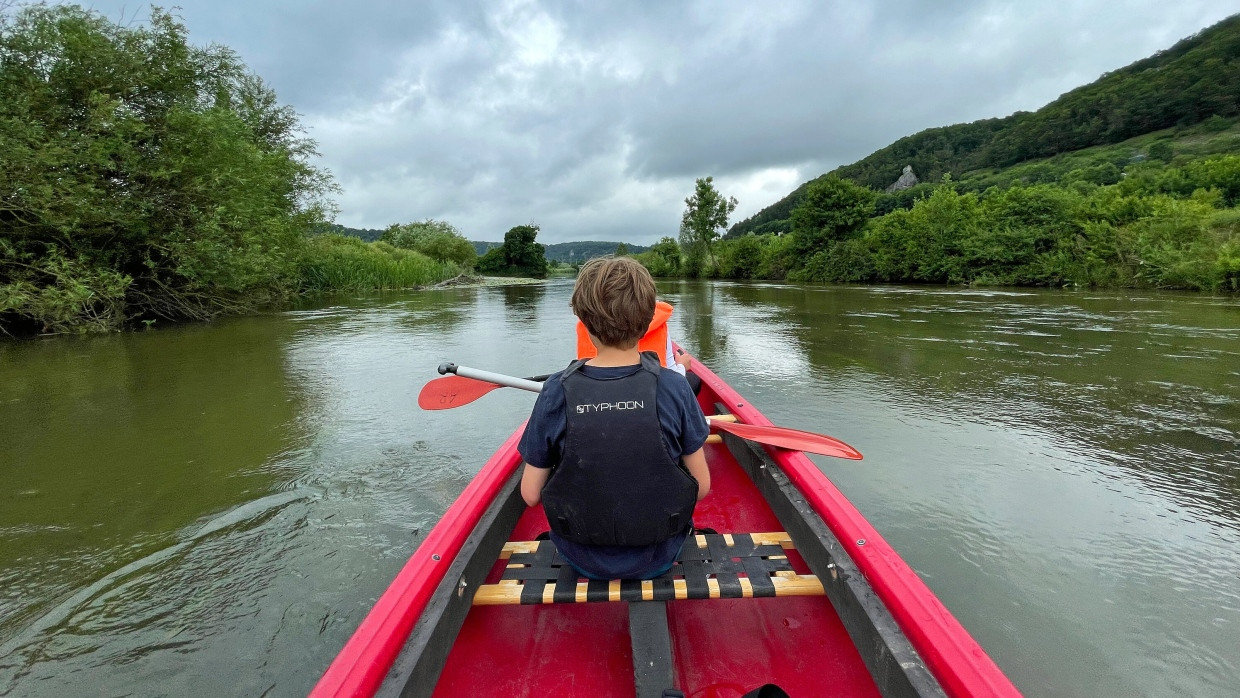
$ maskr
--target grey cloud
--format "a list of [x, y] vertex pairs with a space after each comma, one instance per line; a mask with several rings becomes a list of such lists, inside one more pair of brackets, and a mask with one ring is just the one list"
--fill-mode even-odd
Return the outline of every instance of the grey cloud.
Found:
[[[1067, 90], [1156, 51], [1240, 9], [1240, 2], [1060, 2], [887, 0], [867, 3], [580, 3], [563, 1], [295, 3], [284, 6], [228, 0], [179, 0], [193, 41], [231, 46], [299, 112], [343, 188], [340, 222], [368, 227], [429, 217], [449, 219], [471, 235], [495, 240], [510, 226], [540, 221], [543, 241], [600, 238], [646, 243], [674, 232], [694, 177], [714, 175], [719, 182], [747, 182], [736, 217], [752, 214], [799, 183], [922, 129], [1037, 108]], [[763, 172], [795, 173], [796, 183], [777, 191]], [[119, 16], [120, 1], [93, 4], [109, 17]]]

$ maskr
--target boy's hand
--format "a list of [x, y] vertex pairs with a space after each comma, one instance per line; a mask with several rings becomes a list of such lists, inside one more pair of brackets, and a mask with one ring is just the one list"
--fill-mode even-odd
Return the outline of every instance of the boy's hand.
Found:
[[675, 358], [675, 363], [682, 366], [687, 370], [689, 369], [693, 361], [692, 357], [686, 354], [682, 351], [679, 351]]

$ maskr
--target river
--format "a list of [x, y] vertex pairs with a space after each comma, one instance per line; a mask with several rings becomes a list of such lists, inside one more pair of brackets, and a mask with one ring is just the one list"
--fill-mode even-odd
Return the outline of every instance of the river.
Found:
[[[509, 388], [452, 411], [420, 412], [415, 396], [442, 360], [524, 376], [556, 370], [572, 358], [571, 280], [542, 285], [455, 289], [341, 298], [262, 315], [125, 335], [0, 342], [0, 696], [304, 695], [417, 544], [496, 447], [526, 417], [534, 396]], [[1190, 294], [661, 282], [660, 296], [676, 304], [672, 335], [781, 425], [834, 434], [866, 453], [863, 462], [814, 460], [869, 518], [1028, 696], [1240, 696], [1240, 303], [1235, 299]]]

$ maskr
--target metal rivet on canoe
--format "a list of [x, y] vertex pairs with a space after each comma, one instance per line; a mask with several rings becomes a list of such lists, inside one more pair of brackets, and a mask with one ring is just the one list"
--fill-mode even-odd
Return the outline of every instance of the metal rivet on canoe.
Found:
[[864, 539], [858, 539], [857, 541], [857, 545], [862, 546], [866, 544], [866, 540]]
[[457, 594], [459, 598], [463, 597], [467, 584], [466, 580], [463, 578], [459, 579]]
[[440, 560], [441, 560], [441, 556], [438, 554], [433, 554], [432, 557], [432, 559], [437, 561]]

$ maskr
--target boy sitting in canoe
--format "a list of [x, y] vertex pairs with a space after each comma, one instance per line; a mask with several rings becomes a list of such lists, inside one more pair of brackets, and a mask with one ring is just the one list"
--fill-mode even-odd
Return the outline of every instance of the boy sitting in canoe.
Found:
[[702, 448], [710, 429], [684, 376], [662, 367], [657, 353], [638, 351], [638, 340], [646, 333], [655, 311], [655, 285], [647, 270], [630, 258], [599, 258], [582, 265], [572, 296], [571, 307], [587, 329], [598, 355], [578, 360], [546, 380], [517, 449], [526, 463], [520, 490], [528, 506], [543, 504], [551, 528], [550, 537], [563, 557], [582, 575], [594, 579], [648, 579], [667, 573], [692, 529], [693, 507], [710, 489], [710, 475]]

